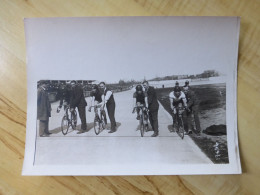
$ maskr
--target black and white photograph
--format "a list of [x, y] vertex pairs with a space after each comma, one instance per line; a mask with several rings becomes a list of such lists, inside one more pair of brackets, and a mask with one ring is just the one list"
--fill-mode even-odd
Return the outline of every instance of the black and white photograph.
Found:
[[24, 175], [143, 175], [220, 174], [241, 173], [237, 141], [236, 109], [236, 78], [239, 26], [240, 20], [236, 17], [86, 17], [84, 18], [37, 18], [25, 19], [26, 43], [27, 50], [28, 104], [26, 150], [23, 172]]

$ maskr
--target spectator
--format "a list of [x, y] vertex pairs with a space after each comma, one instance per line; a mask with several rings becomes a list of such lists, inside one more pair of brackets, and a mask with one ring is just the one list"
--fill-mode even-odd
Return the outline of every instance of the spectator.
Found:
[[197, 98], [195, 93], [187, 86], [183, 88], [184, 90], [185, 95], [187, 100], [187, 107], [190, 112], [186, 112], [185, 121], [186, 121], [185, 124], [186, 127], [184, 127], [190, 131], [192, 128], [192, 112], [193, 112], [196, 129], [197, 133], [200, 133], [201, 131], [199, 115], [199, 102], [198, 98]]
[[189, 84], [189, 80], [187, 80], [186, 79], [185, 84], [182, 88], [182, 91], [184, 91], [184, 88], [188, 87], [186, 88], [190, 89], [191, 89], [191, 88]]
[[45, 81], [41, 81], [40, 80], [39, 85], [37, 92], [37, 118], [39, 121], [39, 130], [40, 136], [44, 136], [44, 134], [48, 136], [48, 135], [52, 134], [49, 131], [49, 117], [51, 117], [51, 105], [49, 101], [47, 90], [47, 82]]
[[100, 84], [99, 85], [102, 90], [104, 95], [103, 96], [103, 108], [106, 104], [108, 115], [110, 120], [111, 126], [111, 130], [107, 133], [114, 133], [116, 131], [116, 127], [115, 112], [115, 102], [114, 98], [113, 93], [111, 90], [107, 89], [105, 82], [100, 82]]
[[85, 108], [87, 105], [87, 103], [84, 96], [83, 90], [81, 86], [82, 85], [77, 85], [76, 81], [72, 80], [74, 81], [71, 81], [71, 88], [72, 86], [70, 101], [71, 113], [76, 107], [78, 108], [79, 116], [81, 120], [81, 132], [78, 133], [82, 133], [86, 131], [87, 130], [86, 117], [86, 112]]
[[155, 133], [151, 136], [153, 137], [157, 137], [159, 133], [158, 126], [158, 116], [159, 104], [157, 99], [157, 95], [155, 90], [154, 87], [150, 86], [149, 85], [148, 81], [143, 81], [143, 86], [146, 90], [147, 94], [147, 98], [149, 113], [149, 120], [151, 125], [154, 132]]

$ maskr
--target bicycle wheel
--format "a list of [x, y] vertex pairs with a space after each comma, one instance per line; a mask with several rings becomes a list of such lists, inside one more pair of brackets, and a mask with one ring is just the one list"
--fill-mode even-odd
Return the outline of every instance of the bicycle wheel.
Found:
[[100, 120], [102, 130], [106, 128], [106, 126], [103, 114], [101, 112], [101, 122]]
[[71, 125], [73, 130], [75, 130], [77, 125], [77, 113], [75, 109], [71, 114]]
[[61, 124], [61, 130], [64, 136], [65, 135], [66, 135], [68, 131], [69, 127], [69, 122], [66, 116], [63, 116]]
[[179, 134], [182, 139], [184, 138], [184, 126], [182, 117], [178, 117], [179, 119], [178, 125], [179, 127]]
[[144, 117], [143, 113], [141, 113], [140, 122], [140, 129], [141, 137], [145, 136], [144, 135], [145, 128], [144, 121]]
[[99, 118], [97, 117], [95, 117], [94, 122], [94, 130], [96, 135], [98, 135], [100, 132], [100, 125]]

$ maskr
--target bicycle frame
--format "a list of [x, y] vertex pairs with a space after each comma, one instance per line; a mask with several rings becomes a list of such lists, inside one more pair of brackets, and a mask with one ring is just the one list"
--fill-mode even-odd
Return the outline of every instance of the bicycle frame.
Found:
[[66, 106], [66, 109], [64, 106], [65, 111], [64, 115], [62, 119], [61, 126], [61, 130], [64, 135], [66, 135], [70, 126], [71, 126], [74, 131], [76, 129], [77, 121], [77, 112], [74, 110], [72, 113], [71, 111], [69, 116], [69, 112], [70, 108], [69, 106]]
[[92, 106], [90, 107], [94, 107], [95, 116], [94, 119], [94, 129], [97, 136], [103, 129], [105, 129], [106, 122], [105, 121], [105, 116], [102, 112], [102, 111], [101, 109], [99, 113], [98, 111], [98, 107], [95, 105], [96, 106]]
[[141, 137], [143, 137], [145, 129], [146, 128], [148, 127], [146, 126], [144, 126], [148, 124], [148, 121], [145, 125], [145, 121], [147, 121], [148, 115], [145, 119], [145, 114], [143, 113], [147, 112], [147, 108], [146, 107], [142, 105], [143, 106], [137, 106], [133, 108], [136, 109], [140, 109], [140, 115], [139, 126], [141, 134]]
[[177, 124], [177, 132], [182, 139], [184, 138], [184, 131], [183, 116], [183, 112], [185, 111], [183, 106], [182, 103], [181, 104], [180, 102], [176, 108], [175, 120], [175, 124]]

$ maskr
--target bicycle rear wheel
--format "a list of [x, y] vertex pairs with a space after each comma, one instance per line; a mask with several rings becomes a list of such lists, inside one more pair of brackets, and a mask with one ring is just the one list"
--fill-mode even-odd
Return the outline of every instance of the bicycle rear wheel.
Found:
[[99, 118], [95, 117], [94, 122], [94, 130], [96, 135], [98, 135], [100, 132], [101, 124], [100, 126]]
[[63, 116], [61, 124], [61, 130], [64, 136], [65, 135], [66, 135], [68, 131], [69, 127], [69, 122], [66, 116]]

